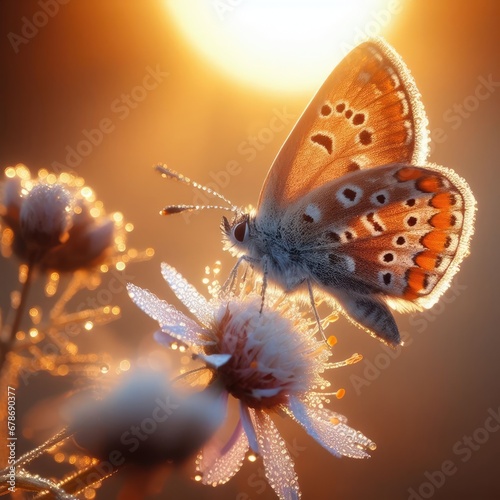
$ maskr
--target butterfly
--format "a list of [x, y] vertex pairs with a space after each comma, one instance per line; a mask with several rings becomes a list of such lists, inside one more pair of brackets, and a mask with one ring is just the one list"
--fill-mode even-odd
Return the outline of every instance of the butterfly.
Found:
[[[407, 312], [432, 307], [448, 287], [469, 249], [474, 224], [475, 200], [467, 183], [452, 170], [427, 162], [428, 150], [427, 118], [412, 76], [399, 55], [382, 39], [363, 42], [351, 51], [332, 72], [305, 110], [279, 152], [266, 177], [256, 210], [246, 212], [235, 207], [221, 195], [163, 166], [157, 167], [164, 175], [189, 183], [224, 200], [231, 207], [219, 207], [235, 212], [232, 221], [223, 216], [222, 225], [224, 248], [238, 259], [232, 275], [243, 261], [262, 273], [264, 290], [268, 282], [274, 283], [288, 293], [296, 292], [309, 295], [316, 319], [321, 327], [314, 296], [324, 296], [352, 322], [373, 336], [394, 347], [402, 342], [392, 311]], [[165, 207], [164, 214], [209, 207], [178, 205]]]

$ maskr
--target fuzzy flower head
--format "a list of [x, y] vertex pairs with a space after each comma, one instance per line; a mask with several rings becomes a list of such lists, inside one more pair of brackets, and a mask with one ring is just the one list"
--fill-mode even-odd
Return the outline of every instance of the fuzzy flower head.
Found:
[[316, 340], [316, 325], [305, 318], [297, 305], [273, 295], [269, 290], [266, 294], [266, 307], [262, 308], [262, 299], [250, 280], [243, 284], [239, 294], [215, 295], [208, 301], [200, 294], [172, 267], [162, 264], [162, 274], [174, 292], [196, 319], [196, 322], [150, 292], [133, 285], [128, 286], [130, 297], [140, 308], [159, 323], [161, 330], [155, 335], [158, 341], [167, 345], [180, 341], [190, 347], [196, 355], [204, 361], [212, 372], [212, 382], [222, 383], [226, 392], [238, 400], [240, 419], [229, 441], [223, 445], [214, 439], [204, 447], [197, 459], [198, 480], [214, 486], [227, 482], [240, 468], [249, 449], [262, 457], [268, 481], [279, 497], [285, 499], [298, 498], [300, 493], [292, 459], [271, 417], [272, 413], [286, 414], [303, 426], [307, 432], [332, 454], [361, 458], [369, 457], [367, 450], [375, 450], [375, 444], [359, 432], [347, 426], [345, 417], [325, 408], [329, 396], [342, 397], [343, 391], [324, 393], [330, 383], [322, 377], [325, 370], [352, 363], [361, 358], [356, 356], [340, 363], [329, 363], [330, 351], [324, 342]]
[[12, 251], [21, 261], [36, 265], [40, 269], [61, 272], [74, 272], [81, 269], [93, 269], [109, 259], [123, 239], [122, 219], [121, 214], [104, 215], [102, 204], [97, 200], [91, 188], [85, 185], [84, 180], [69, 173], [51, 174], [44, 170], [40, 170], [36, 179], [32, 179], [29, 170], [23, 165], [6, 168], [0, 199], [2, 254], [7, 257]]
[[322, 363], [327, 361], [329, 353], [313, 339], [308, 331], [300, 331], [306, 325], [305, 321], [294, 322], [280, 313], [279, 309], [265, 308], [260, 314], [261, 300], [260, 296], [250, 296], [247, 301], [233, 300], [219, 303], [216, 307], [214, 321], [208, 330], [213, 338], [213, 343], [204, 347], [205, 355], [230, 355], [228, 361], [216, 368], [216, 377], [220, 378], [229, 393], [249, 407], [257, 409], [272, 409], [287, 403], [290, 394], [306, 394], [315, 386], [328, 384], [318, 375], [323, 369]]
[[42, 251], [45, 248], [49, 249], [66, 241], [69, 236], [68, 232], [71, 226], [71, 214], [73, 210], [73, 199], [69, 191], [60, 184], [36, 184], [26, 195], [19, 214], [19, 221], [21, 236], [27, 245], [35, 248], [27, 249], [29, 253], [38, 249]]

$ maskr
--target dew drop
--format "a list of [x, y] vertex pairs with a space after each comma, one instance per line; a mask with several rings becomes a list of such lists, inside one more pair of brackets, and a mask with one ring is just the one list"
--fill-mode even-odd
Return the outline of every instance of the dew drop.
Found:
[[84, 493], [84, 497], [87, 499], [91, 500], [91, 499], [95, 498], [96, 494], [95, 490], [92, 488], [86, 488]]
[[68, 365], [64, 364], [57, 366], [57, 375], [60, 376], [65, 376], [69, 373], [69, 369]]
[[328, 337], [327, 342], [330, 347], [333, 347], [337, 342], [337, 338], [333, 335], [332, 335]]

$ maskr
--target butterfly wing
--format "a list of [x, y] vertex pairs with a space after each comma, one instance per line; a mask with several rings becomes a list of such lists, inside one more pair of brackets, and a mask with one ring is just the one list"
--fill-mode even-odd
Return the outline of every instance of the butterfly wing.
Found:
[[419, 167], [402, 164], [391, 164], [348, 174], [314, 190], [287, 210], [281, 227], [288, 228], [285, 238], [290, 246], [295, 244], [302, 250], [301, 258], [306, 264], [312, 278], [322, 289], [337, 298], [347, 315], [371, 334], [393, 344], [400, 343], [397, 327], [387, 306], [404, 311], [431, 307], [448, 287], [461, 262], [468, 252], [475, 212], [475, 200], [467, 183], [451, 170], [434, 165]]
[[414, 81], [405, 65], [397, 53], [382, 40], [374, 40], [360, 45], [348, 54], [333, 71], [311, 102], [295, 126], [272, 165], [262, 189], [259, 201], [259, 213], [279, 212], [309, 191], [349, 172], [395, 162], [421, 164], [425, 162], [427, 155], [427, 120]]

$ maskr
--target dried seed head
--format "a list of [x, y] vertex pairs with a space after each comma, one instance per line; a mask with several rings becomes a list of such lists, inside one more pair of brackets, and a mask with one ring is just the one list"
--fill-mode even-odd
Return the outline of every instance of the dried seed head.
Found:
[[5, 169], [6, 181], [1, 185], [0, 210], [2, 254], [8, 256], [12, 252], [24, 262], [31, 262], [43, 271], [72, 272], [83, 270], [94, 271], [102, 264], [114, 264], [121, 260], [120, 256], [126, 249], [124, 238], [126, 226], [120, 213], [105, 215], [102, 203], [98, 201], [92, 189], [85, 184], [83, 179], [64, 172], [57, 176], [41, 169], [36, 179], [32, 179], [29, 171], [23, 164]]
[[21, 206], [19, 220], [21, 234], [30, 252], [45, 251], [67, 241], [69, 236], [68, 232], [72, 224], [73, 204], [73, 199], [69, 191], [60, 184], [49, 184], [41, 183], [34, 186], [26, 195]]

